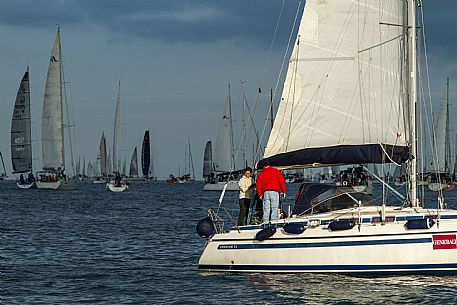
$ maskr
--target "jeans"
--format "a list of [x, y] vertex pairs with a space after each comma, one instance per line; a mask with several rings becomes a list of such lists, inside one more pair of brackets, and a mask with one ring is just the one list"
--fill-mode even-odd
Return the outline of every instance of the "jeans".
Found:
[[246, 225], [247, 224], [247, 220], [250, 204], [251, 199], [247, 198], [240, 198], [239, 200], [240, 210], [237, 225], [238, 223], [238, 226]]
[[279, 218], [278, 210], [279, 208], [279, 193], [275, 191], [265, 191], [263, 195], [263, 222], [265, 223], [271, 221], [278, 220]]

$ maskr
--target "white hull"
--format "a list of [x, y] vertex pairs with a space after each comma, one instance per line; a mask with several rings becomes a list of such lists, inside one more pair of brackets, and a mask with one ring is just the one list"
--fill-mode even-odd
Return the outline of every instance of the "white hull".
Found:
[[112, 192], [122, 192], [129, 188], [127, 184], [121, 184], [121, 186], [114, 186], [116, 185], [112, 182], [106, 184], [106, 188], [107, 188]]
[[75, 180], [58, 180], [60, 181], [52, 182], [44, 182], [38, 181], [37, 180], [36, 185], [38, 189], [44, 189], [63, 190], [71, 190], [75, 189]]
[[448, 191], [452, 190], [455, 186], [456, 185], [444, 183], [429, 183], [428, 186], [428, 188], [432, 191], [436, 192], [441, 191]]
[[[245, 226], [238, 230], [234, 228], [228, 232], [214, 235], [207, 243], [199, 262], [199, 270], [205, 271], [244, 272], [300, 272], [341, 273], [359, 275], [378, 274], [425, 273], [457, 273], [457, 211], [442, 211], [440, 223], [429, 229], [406, 229], [404, 219], [435, 215], [437, 211], [405, 209], [397, 212], [392, 206], [389, 210], [388, 217], [396, 217], [394, 221], [388, 222], [384, 225], [371, 219], [379, 216], [379, 208], [372, 207], [362, 214], [362, 224], [351, 229], [340, 231], [330, 231], [326, 225], [336, 215], [329, 213], [308, 218], [292, 218], [290, 222], [300, 222], [305, 224], [306, 230], [300, 234], [287, 234], [281, 227], [287, 220], [281, 220], [275, 234], [265, 241], [258, 241], [254, 238], [262, 226]], [[306, 226], [312, 218], [318, 226]], [[350, 216], [347, 209], [345, 214], [338, 214]], [[352, 210], [354, 216], [358, 214]]]
[[222, 191], [226, 183], [227, 185], [226, 191], [239, 191], [238, 181], [234, 180], [232, 180], [227, 183], [225, 182], [210, 183], [206, 183], [203, 188], [204, 191]]
[[107, 182], [107, 181], [102, 179], [100, 180], [95, 180], [94, 179], [93, 184], [106, 184]]
[[30, 184], [21, 184], [18, 182], [16, 182], [17, 187], [20, 189], [30, 189], [35, 188], [37, 187], [35, 182], [33, 182]]
[[185, 184], [192, 183], [196, 180], [178, 180], [177, 183], [180, 184]]

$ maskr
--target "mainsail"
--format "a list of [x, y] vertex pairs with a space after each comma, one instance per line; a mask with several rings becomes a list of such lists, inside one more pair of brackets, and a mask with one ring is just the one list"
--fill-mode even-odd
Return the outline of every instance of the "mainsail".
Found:
[[62, 84], [60, 32], [58, 29], [55, 39], [50, 58], [46, 83], [43, 107], [41, 135], [42, 139], [42, 158], [43, 168], [52, 168], [56, 169], [65, 164], [64, 151], [64, 129], [62, 99]]
[[218, 134], [215, 146], [214, 158], [213, 163], [215, 171], [220, 172], [228, 172], [234, 170], [233, 151], [233, 143], [232, 136], [233, 138], [232, 125], [231, 102], [230, 93], [226, 102], [224, 111], [222, 115], [219, 127]]
[[149, 175], [150, 161], [150, 143], [149, 130], [146, 130], [144, 136], [142, 146], [142, 153], [141, 157], [142, 171], [144, 177], [148, 177]]
[[203, 177], [208, 177], [213, 169], [212, 154], [212, 142], [210, 141], [209, 140], [206, 144], [204, 153], [203, 170]]
[[115, 113], [114, 127], [113, 138], [113, 171], [120, 171], [120, 160], [118, 154], [119, 146], [118, 148], [119, 142], [119, 136], [120, 114], [120, 80], [118, 83], [118, 93], [116, 102]]
[[278, 111], [265, 151], [264, 159], [259, 162], [260, 167], [267, 163], [280, 167], [307, 166], [321, 166], [337, 164], [404, 162], [408, 159], [409, 129], [405, 111], [407, 103], [404, 91], [404, 70], [402, 66], [404, 35], [403, 1], [330, 1], [308, 0], [306, 4], [290, 60]]
[[18, 90], [13, 112], [11, 128], [11, 153], [13, 172], [18, 173], [22, 173], [32, 171], [32, 156], [31, 133], [30, 96], [29, 77], [29, 70], [28, 67], [22, 79]]
[[138, 177], [138, 161], [137, 152], [137, 148], [136, 146], [133, 152], [130, 164], [130, 168], [129, 175], [131, 177]]

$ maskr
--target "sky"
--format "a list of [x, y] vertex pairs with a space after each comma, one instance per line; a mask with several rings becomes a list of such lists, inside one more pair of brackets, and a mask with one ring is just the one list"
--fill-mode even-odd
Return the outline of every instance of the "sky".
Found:
[[[286, 0], [271, 55], [268, 55], [278, 17], [283, 4], [283, 0], [153, 0], [1, 0], [0, 6], [0, 150], [3, 154], [7, 171], [11, 172], [10, 149], [10, 130], [12, 110], [20, 80], [28, 64], [30, 69], [33, 130], [34, 170], [41, 168], [40, 126], [45, 82], [49, 57], [58, 24], [60, 25], [65, 74], [72, 122], [75, 126], [73, 140], [75, 159], [85, 157], [87, 161], [96, 159], [101, 135], [104, 131], [111, 146], [112, 139], [117, 82], [121, 81], [121, 118], [120, 155], [129, 161], [135, 145], [140, 150], [143, 134], [146, 129], [150, 129], [155, 172], [160, 179], [184, 167], [185, 145], [190, 137], [196, 177], [201, 179], [204, 145], [209, 140], [215, 142], [219, 123], [230, 82], [234, 113], [240, 113], [241, 104], [241, 81], [245, 82], [245, 95], [251, 105], [261, 82], [262, 92], [256, 116], [260, 122], [265, 115], [269, 99], [269, 89], [275, 86], [299, 0]], [[432, 95], [436, 101], [442, 97], [446, 77], [450, 76], [451, 102], [457, 107], [457, 29], [453, 22], [457, 9], [457, 1], [453, 0], [423, 0]], [[235, 118], [234, 125], [241, 125], [240, 118]]]

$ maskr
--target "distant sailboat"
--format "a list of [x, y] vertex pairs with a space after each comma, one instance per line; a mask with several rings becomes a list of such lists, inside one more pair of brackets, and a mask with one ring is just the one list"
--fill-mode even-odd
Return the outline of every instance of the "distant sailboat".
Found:
[[451, 169], [451, 156], [450, 149], [451, 145], [450, 140], [449, 105], [449, 77], [446, 84], [446, 93], [442, 105], [438, 120], [434, 120], [436, 138], [435, 139], [437, 163], [434, 166], [428, 179], [429, 179], [428, 188], [433, 191], [448, 191], [454, 188], [454, 184], [451, 182], [452, 178], [450, 173]]
[[113, 171], [115, 175], [114, 179], [112, 179], [108, 182], [106, 186], [110, 191], [115, 192], [123, 192], [128, 188], [128, 184], [126, 179], [121, 177], [121, 162], [119, 156], [119, 139], [120, 117], [120, 80], [118, 83], [118, 91], [116, 103], [115, 114], [114, 126], [113, 139], [113, 158], [112, 162], [113, 166]]
[[58, 29], [50, 58], [46, 83], [43, 107], [41, 136], [42, 138], [42, 156], [43, 170], [37, 173], [38, 179], [36, 183], [38, 188], [43, 189], [74, 189], [75, 184], [75, 180], [71, 179], [66, 179], [65, 168], [65, 149], [63, 107], [63, 86], [64, 84], [62, 70], [62, 62], [60, 36], [60, 29]]
[[149, 175], [150, 166], [151, 162], [150, 149], [150, 139], [149, 130], [146, 130], [144, 134], [142, 145], [142, 148], [141, 161], [143, 178], [148, 180], [150, 178]]
[[239, 173], [234, 171], [235, 165], [234, 166], [233, 145], [233, 129], [231, 105], [230, 86], [229, 87], [229, 93], [225, 104], [224, 111], [221, 117], [218, 133], [214, 150], [213, 161], [213, 170], [209, 174], [203, 189], [205, 191], [220, 191], [226, 188], [226, 191], [239, 191], [238, 180], [239, 180], [237, 176]]
[[185, 164], [184, 175], [178, 178], [178, 183], [183, 184], [183, 183], [187, 183], [195, 181], [195, 175], [193, 161], [192, 155], [191, 148], [190, 138], [188, 138], [188, 145], [185, 146]]
[[137, 152], [137, 148], [136, 146], [133, 152], [130, 164], [129, 177], [132, 178], [137, 178], [138, 176], [138, 159]]
[[108, 162], [107, 155], [106, 138], [103, 132], [102, 134], [99, 146], [99, 152], [97, 158], [97, 162], [96, 169], [97, 167], [96, 173], [94, 170], [94, 176], [97, 176], [93, 183], [106, 183], [105, 177], [107, 176], [108, 172]]
[[76, 175], [79, 180], [82, 180], [81, 170], [80, 157], [78, 157], [78, 160], [76, 166]]
[[210, 175], [211, 172], [214, 171], [213, 165], [212, 154], [212, 142], [210, 141], [208, 141], [205, 146], [204, 154], [203, 167], [203, 178], [204, 176], [206, 182], [210, 182], [207, 180]]
[[[20, 173], [21, 177], [17, 184], [18, 188], [23, 189], [28, 189], [36, 186], [32, 171], [32, 154], [31, 131], [30, 91], [29, 80], [29, 69], [28, 67], [22, 79], [18, 90], [13, 112], [11, 128], [11, 156], [13, 169], [13, 173]], [[29, 175], [24, 176], [25, 172]]]
[[83, 165], [82, 174], [82, 178], [87, 178], [86, 173], [86, 165], [85, 156], [83, 159]]

